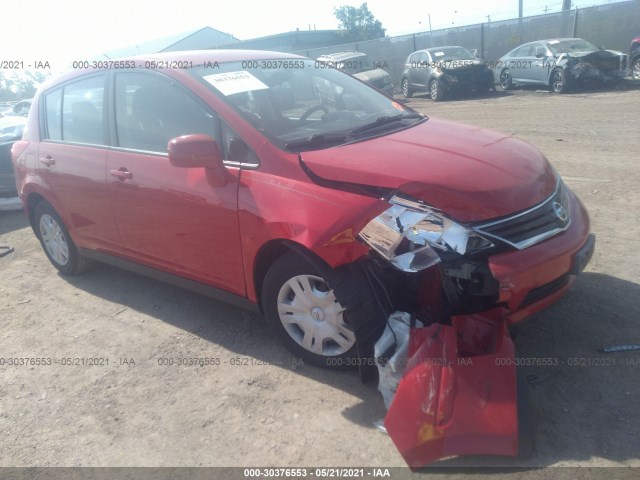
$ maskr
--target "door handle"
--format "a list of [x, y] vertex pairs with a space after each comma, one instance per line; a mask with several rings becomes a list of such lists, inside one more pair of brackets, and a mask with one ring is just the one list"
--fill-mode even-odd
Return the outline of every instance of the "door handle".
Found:
[[125, 180], [130, 179], [132, 178], [132, 174], [124, 167], [119, 168], [121, 169], [115, 170], [116, 169], [110, 170], [110, 174], [120, 180]]
[[41, 157], [40, 159], [41, 163], [45, 164], [48, 167], [55, 165], [55, 159], [49, 155], [45, 156], [47, 157]]

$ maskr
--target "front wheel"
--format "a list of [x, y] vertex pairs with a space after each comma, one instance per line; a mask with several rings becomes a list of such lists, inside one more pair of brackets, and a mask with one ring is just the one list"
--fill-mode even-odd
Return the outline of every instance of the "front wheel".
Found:
[[634, 80], [640, 80], [640, 58], [637, 58], [632, 64], [631, 71], [631, 75]]
[[512, 88], [513, 86], [512, 78], [509, 70], [507, 69], [506, 69], [501, 72], [500, 79], [500, 84], [503, 90], [508, 90]]
[[349, 360], [356, 357], [356, 341], [355, 334], [341, 305], [327, 282], [311, 263], [292, 252], [281, 257], [272, 265], [265, 278], [262, 291], [262, 300], [265, 316], [279, 338], [288, 349], [307, 363], [322, 367], [338, 369], [353, 365]]
[[72, 275], [81, 273], [87, 269], [90, 265], [90, 261], [86, 258], [80, 255], [75, 245], [62, 221], [57, 213], [51, 205], [43, 201], [36, 206], [34, 213], [35, 227], [39, 238], [46, 255], [52, 264], [62, 273]]
[[552, 72], [551, 77], [550, 84], [553, 92], [558, 94], [562, 93], [566, 93], [568, 89], [567, 80], [566, 74], [565, 74], [564, 70], [560, 69], [556, 69]]
[[442, 87], [441, 81], [433, 79], [430, 84], [430, 97], [432, 100], [437, 102], [443, 100], [444, 96], [444, 91]]

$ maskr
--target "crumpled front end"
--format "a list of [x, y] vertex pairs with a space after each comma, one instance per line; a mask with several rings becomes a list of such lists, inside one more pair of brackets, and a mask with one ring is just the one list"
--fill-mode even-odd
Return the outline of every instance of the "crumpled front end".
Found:
[[[391, 311], [407, 312], [426, 326], [412, 329], [406, 367], [385, 420], [386, 429], [410, 467], [418, 467], [449, 456], [475, 454], [516, 455], [518, 438], [516, 378], [514, 346], [507, 329], [510, 323], [519, 321], [557, 301], [566, 291], [591, 258], [595, 239], [590, 233], [587, 213], [578, 198], [559, 181], [557, 189], [547, 200], [528, 210], [489, 222], [462, 225], [448, 219], [442, 213], [405, 198], [392, 199], [390, 208], [367, 225], [359, 237], [371, 247], [369, 258], [338, 269], [338, 281], [334, 287], [335, 295], [351, 314], [361, 356], [372, 356], [374, 343], [382, 334]], [[354, 303], [358, 284], [369, 284], [372, 289], [367, 302]], [[392, 347], [387, 354], [394, 355]]]
[[578, 56], [569, 54], [564, 54], [558, 61], [559, 65], [565, 60], [564, 69], [573, 81], [584, 82], [599, 82], [603, 83], [621, 81], [626, 74], [627, 64], [627, 56], [621, 53], [618, 54], [603, 50], [593, 52], [587, 55]]

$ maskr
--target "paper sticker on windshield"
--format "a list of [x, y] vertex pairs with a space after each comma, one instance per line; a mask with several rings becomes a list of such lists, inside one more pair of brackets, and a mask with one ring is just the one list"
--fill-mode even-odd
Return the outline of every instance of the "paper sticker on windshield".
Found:
[[269, 87], [248, 71], [235, 71], [237, 72], [232, 72], [209, 75], [202, 77], [208, 82], [226, 96], [242, 92], [257, 90], [268, 89]]
[[440, 57], [445, 55], [445, 53], [441, 51], [437, 52], [436, 52], [433, 54], [437, 57]]
[[560, 42], [557, 40], [551, 40], [546, 43], [551, 44], [556, 44]]

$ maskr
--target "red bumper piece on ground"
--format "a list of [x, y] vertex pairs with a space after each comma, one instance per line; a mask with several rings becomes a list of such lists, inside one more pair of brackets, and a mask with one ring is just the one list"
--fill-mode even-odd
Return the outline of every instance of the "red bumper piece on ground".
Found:
[[518, 428], [516, 378], [514, 346], [498, 308], [481, 314], [457, 316], [452, 318], [452, 326], [438, 324], [412, 329], [406, 369], [384, 422], [387, 431], [409, 466], [417, 468], [443, 458], [460, 455], [483, 454], [515, 456], [517, 451]]

